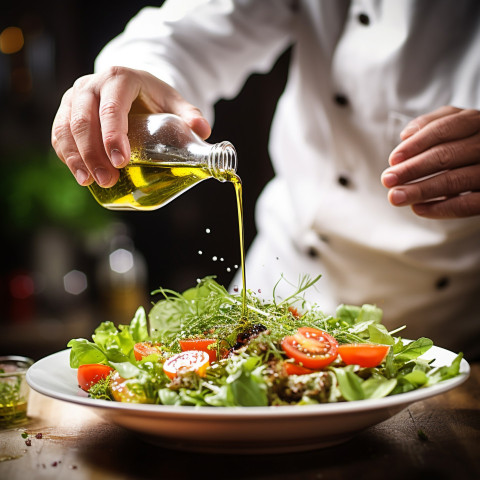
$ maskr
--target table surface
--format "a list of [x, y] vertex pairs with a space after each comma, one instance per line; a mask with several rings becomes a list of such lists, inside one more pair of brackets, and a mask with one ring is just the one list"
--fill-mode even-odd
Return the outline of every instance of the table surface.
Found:
[[[85, 407], [55, 400], [32, 391], [30, 395], [28, 421], [21, 426], [0, 432], [0, 479], [16, 480], [52, 478], [73, 480], [148, 479], [152, 478], [177, 479], [227, 478], [232, 479], [307, 480], [330, 479], [403, 479], [480, 479], [480, 365], [473, 365], [470, 378], [459, 387], [446, 393], [414, 404], [383, 423], [366, 430], [344, 444], [310, 452], [278, 455], [241, 456], [188, 453], [166, 449], [146, 443], [135, 434], [107, 422]], [[21, 437], [26, 431], [28, 439]]]

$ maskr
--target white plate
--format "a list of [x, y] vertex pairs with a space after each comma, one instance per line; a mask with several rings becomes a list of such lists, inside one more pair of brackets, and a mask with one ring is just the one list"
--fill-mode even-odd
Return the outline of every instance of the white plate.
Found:
[[[77, 385], [76, 370], [69, 367], [69, 350], [64, 350], [39, 360], [27, 371], [27, 383], [35, 390], [49, 397], [93, 408], [96, 413], [121, 426], [140, 433], [146, 439], [170, 448], [220, 453], [275, 453], [311, 450], [344, 442], [360, 431], [386, 420], [414, 402], [443, 393], [463, 383], [468, 377], [470, 370], [469, 364], [462, 359], [460, 376], [429, 387], [381, 399], [303, 406], [259, 407], [199, 407], [132, 404], [90, 399]], [[434, 366], [449, 365], [455, 357], [455, 353], [433, 346], [424, 358], [435, 359]]]

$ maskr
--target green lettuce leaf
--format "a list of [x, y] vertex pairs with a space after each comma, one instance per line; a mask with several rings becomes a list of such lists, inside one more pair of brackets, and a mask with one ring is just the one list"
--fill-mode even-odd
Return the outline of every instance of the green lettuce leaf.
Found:
[[68, 342], [67, 346], [71, 348], [70, 355], [70, 366], [77, 369], [80, 365], [94, 363], [105, 363], [107, 359], [106, 355], [99, 346], [85, 339], [73, 339]]

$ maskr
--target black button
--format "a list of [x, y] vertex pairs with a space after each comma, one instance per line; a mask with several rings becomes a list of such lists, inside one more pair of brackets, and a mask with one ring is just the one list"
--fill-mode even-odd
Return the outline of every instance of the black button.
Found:
[[344, 175], [340, 175], [337, 180], [340, 185], [344, 187], [349, 187], [351, 182], [350, 182], [349, 178]]
[[343, 107], [348, 105], [349, 103], [348, 99], [345, 95], [341, 94], [335, 94], [334, 99], [335, 103], [338, 105]]
[[368, 15], [364, 13], [360, 13], [358, 16], [358, 21], [363, 25], [368, 26], [370, 23], [370, 19]]
[[450, 279], [447, 277], [440, 277], [437, 281], [435, 285], [436, 289], [441, 290], [442, 290], [448, 287], [450, 283]]
[[316, 249], [313, 247], [309, 247], [309, 250], [308, 248], [307, 253], [310, 257], [315, 258], [320, 256], [320, 254], [317, 249]]

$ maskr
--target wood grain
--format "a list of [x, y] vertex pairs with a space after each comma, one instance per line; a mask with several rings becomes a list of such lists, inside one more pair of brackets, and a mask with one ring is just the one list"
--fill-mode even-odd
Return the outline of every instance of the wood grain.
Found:
[[[53, 478], [73, 480], [148, 479], [197, 479], [210, 470], [209, 478], [250, 479], [289, 480], [350, 479], [400, 479], [405, 480], [428, 479], [445, 480], [449, 479], [476, 480], [480, 479], [480, 365], [473, 365], [470, 379], [461, 386], [446, 393], [412, 405], [387, 421], [361, 433], [345, 444], [318, 451], [293, 454], [252, 456], [210, 455], [180, 452], [157, 447], [144, 442], [134, 434], [104, 421], [87, 408], [51, 399], [31, 391], [29, 406], [29, 421], [23, 425], [0, 433], [0, 480], [49, 479]], [[27, 431], [31, 445], [27, 446], [21, 435]]]

